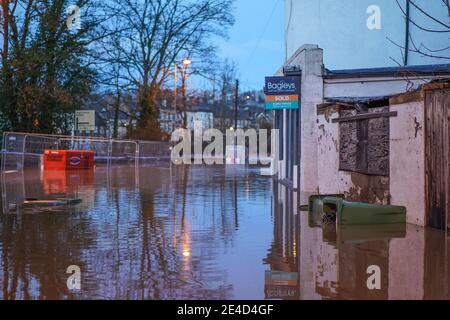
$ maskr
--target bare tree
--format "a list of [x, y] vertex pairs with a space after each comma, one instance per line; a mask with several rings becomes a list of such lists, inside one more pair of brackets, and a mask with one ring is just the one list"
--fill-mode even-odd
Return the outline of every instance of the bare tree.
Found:
[[136, 89], [140, 108], [140, 116], [138, 120], [138, 125], [142, 136], [145, 131], [145, 138], [157, 138], [160, 134], [158, 119], [158, 110], [156, 104], [156, 99], [161, 89], [171, 72], [173, 64], [192, 54], [196, 54], [200, 49], [204, 49], [202, 54], [207, 55], [208, 41], [214, 35], [224, 36], [228, 27], [234, 22], [231, 14], [233, 0], [114, 0], [110, 9], [117, 14], [117, 23], [121, 25], [120, 43], [112, 43], [115, 49], [121, 53], [121, 58], [116, 61], [124, 69], [119, 80], [125, 85], [130, 86]]
[[[76, 108], [81, 108], [97, 84], [114, 92], [114, 136], [117, 136], [119, 111], [124, 95], [134, 91], [139, 107], [131, 113], [138, 123], [138, 129], [149, 137], [157, 137], [159, 133], [157, 98], [170, 74], [172, 65], [186, 57], [199, 62], [191, 71], [197, 72], [213, 65], [214, 48], [210, 45], [212, 36], [225, 36], [227, 30], [233, 23], [232, 8], [233, 0], [74, 0], [0, 0], [0, 111], [9, 129], [26, 131], [63, 132], [70, 128], [69, 114]], [[66, 24], [68, 18], [67, 7], [73, 4], [82, 9], [82, 22], [80, 30], [70, 31]]]
[[[449, 0], [434, 0], [442, 3], [442, 16], [438, 16], [419, 4], [414, 0], [406, 0], [405, 6], [400, 4], [399, 0], [395, 0], [406, 21], [406, 30], [405, 44], [401, 45], [388, 38], [389, 41], [403, 50], [403, 64], [408, 65], [408, 54], [411, 52], [421, 55], [421, 56], [446, 60], [450, 60], [450, 6]], [[438, 48], [431, 48], [424, 42], [417, 43], [409, 30], [410, 25], [423, 32], [434, 34], [441, 34], [443, 39], [443, 46]], [[422, 18], [421, 22], [412, 17], [411, 12], [411, 8]], [[448, 19], [442, 17], [446, 15]]]
[[237, 77], [237, 69], [236, 64], [232, 61], [226, 59], [220, 64], [220, 68], [218, 70], [218, 74], [220, 89], [220, 121], [219, 125], [221, 130], [227, 129], [230, 124], [224, 120], [228, 118], [229, 108], [233, 100], [232, 96], [233, 96], [235, 89], [235, 80]]

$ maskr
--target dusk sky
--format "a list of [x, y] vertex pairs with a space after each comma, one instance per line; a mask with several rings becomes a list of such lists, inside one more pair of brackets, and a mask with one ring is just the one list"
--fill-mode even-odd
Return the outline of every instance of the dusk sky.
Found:
[[228, 40], [221, 40], [219, 46], [220, 50], [219, 54], [221, 58], [227, 57], [237, 63], [239, 75], [242, 83], [241, 90], [260, 89], [264, 86], [264, 77], [274, 74], [284, 61], [284, 39], [283, 22], [284, 0], [237, 0], [235, 4], [236, 7], [235, 14], [236, 23], [230, 31]]

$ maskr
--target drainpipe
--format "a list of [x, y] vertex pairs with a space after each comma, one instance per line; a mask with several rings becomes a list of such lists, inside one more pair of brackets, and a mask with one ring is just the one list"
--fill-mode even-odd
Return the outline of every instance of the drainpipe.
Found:
[[405, 28], [405, 33], [404, 58], [404, 66], [407, 66], [408, 64], [409, 45], [409, 41], [410, 31], [409, 32], [410, 26], [410, 0], [406, 0]]

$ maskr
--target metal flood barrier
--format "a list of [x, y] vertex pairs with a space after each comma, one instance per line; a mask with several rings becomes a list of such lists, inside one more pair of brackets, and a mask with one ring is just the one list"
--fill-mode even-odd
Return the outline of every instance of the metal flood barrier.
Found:
[[[159, 160], [169, 161], [173, 143], [167, 142], [141, 141], [131, 140], [118, 140], [102, 138], [28, 133], [5, 132], [2, 137], [1, 176], [2, 211], [11, 213], [19, 209], [18, 204], [26, 204], [30, 199], [25, 187], [25, 174], [35, 174], [24, 169], [35, 169], [42, 176], [55, 174], [55, 172], [43, 170], [44, 150], [93, 151], [95, 164], [103, 164], [107, 178], [108, 188], [111, 183], [111, 164], [122, 164], [126, 163], [134, 166], [135, 185], [139, 187], [139, 166], [141, 162]], [[79, 175], [91, 179], [92, 174], [78, 172]], [[46, 204], [47, 199], [35, 199]]]
[[36, 167], [40, 164], [42, 156], [45, 150], [90, 150], [94, 151], [94, 158], [96, 163], [105, 163], [110, 166], [113, 163], [128, 163], [133, 162], [137, 166], [140, 160], [170, 160], [171, 146], [173, 145], [169, 142], [128, 140], [105, 139], [107, 138], [41, 134], [29, 133], [4, 132], [2, 142], [2, 162], [1, 167], [2, 171], [9, 170], [22, 170], [27, 167]]

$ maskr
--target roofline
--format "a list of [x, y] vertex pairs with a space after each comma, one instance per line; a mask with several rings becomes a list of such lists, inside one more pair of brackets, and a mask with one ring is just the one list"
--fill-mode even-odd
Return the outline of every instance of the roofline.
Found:
[[333, 70], [325, 69], [323, 77], [325, 79], [344, 78], [371, 77], [402, 77], [409, 76], [407, 77], [424, 76], [435, 76], [450, 75], [450, 64], [437, 64], [435, 65], [423, 65], [399, 67], [370, 68], [358, 69]]

